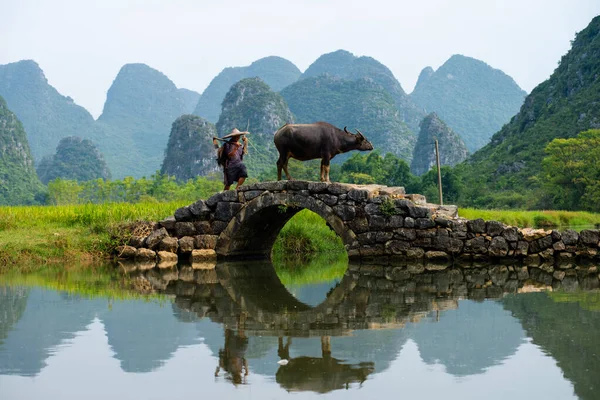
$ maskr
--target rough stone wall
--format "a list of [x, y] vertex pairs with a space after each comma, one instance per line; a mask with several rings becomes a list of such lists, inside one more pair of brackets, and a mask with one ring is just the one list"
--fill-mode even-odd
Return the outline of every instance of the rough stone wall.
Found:
[[145, 237], [132, 237], [129, 244], [118, 249], [121, 257], [172, 262], [181, 259], [193, 262], [214, 261], [219, 257], [235, 256], [239, 257], [269, 258], [271, 244], [284, 224], [300, 209], [307, 208], [322, 216], [342, 239], [350, 258], [371, 261], [381, 265], [401, 264], [406, 260], [419, 260], [423, 263], [443, 266], [454, 265], [469, 266], [488, 261], [509, 260], [526, 265], [544, 265], [550, 273], [574, 267], [575, 263], [599, 260], [600, 234], [599, 230], [567, 231], [523, 229], [508, 226], [496, 221], [458, 219], [455, 205], [442, 207], [428, 204], [422, 195], [405, 195], [403, 187], [393, 188], [376, 185], [350, 185], [346, 184], [297, 181], [278, 181], [242, 186], [237, 190], [223, 192], [175, 211], [175, 215], [156, 224], [153, 232]]

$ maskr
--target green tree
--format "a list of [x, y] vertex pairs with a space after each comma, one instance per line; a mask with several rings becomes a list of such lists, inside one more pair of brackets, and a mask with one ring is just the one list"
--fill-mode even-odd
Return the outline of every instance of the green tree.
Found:
[[553, 206], [557, 208], [568, 209], [599, 210], [600, 206], [600, 129], [583, 131], [574, 138], [566, 139], [553, 139], [546, 148], [547, 157], [543, 161], [543, 172], [542, 177], [546, 194], [551, 200]]

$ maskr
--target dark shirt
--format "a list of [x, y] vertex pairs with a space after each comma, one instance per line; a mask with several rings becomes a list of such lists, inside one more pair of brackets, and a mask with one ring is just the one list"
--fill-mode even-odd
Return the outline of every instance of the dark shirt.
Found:
[[231, 155], [229, 155], [230, 151], [231, 153], [235, 146], [235, 144], [228, 142], [227, 142], [223, 145], [224, 147], [223, 151], [225, 151], [228, 156], [228, 162], [227, 167], [234, 166], [241, 164], [243, 159], [243, 147], [240, 143], [240, 145], [235, 152]]

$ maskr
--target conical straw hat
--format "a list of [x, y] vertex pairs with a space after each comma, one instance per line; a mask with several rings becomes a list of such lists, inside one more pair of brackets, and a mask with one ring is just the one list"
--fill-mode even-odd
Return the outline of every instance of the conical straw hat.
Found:
[[234, 128], [230, 133], [221, 138], [222, 139], [227, 139], [235, 136], [246, 135], [250, 134], [249, 132], [245, 131], [240, 131], [236, 128]]

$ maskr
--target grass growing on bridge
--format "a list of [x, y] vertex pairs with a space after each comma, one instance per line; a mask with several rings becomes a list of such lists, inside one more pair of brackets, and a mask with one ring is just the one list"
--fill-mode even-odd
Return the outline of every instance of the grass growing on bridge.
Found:
[[496, 210], [482, 210], [467, 208], [459, 208], [459, 216], [468, 219], [473, 219], [482, 218], [485, 220], [496, 220], [512, 226], [523, 227], [546, 228], [557, 228], [567, 229], [567, 227], [573, 227], [573, 229], [584, 229], [600, 225], [600, 214], [596, 213], [572, 211], [555, 211], [551, 210], [545, 211]]
[[0, 207], [0, 272], [16, 265], [23, 271], [50, 262], [83, 262], [96, 260], [104, 257], [111, 244], [110, 230], [118, 224], [140, 220], [156, 221], [173, 214], [174, 210], [183, 205], [179, 202], [173, 203], [140, 203], [136, 204], [122, 203], [52, 206], [32, 206]]

